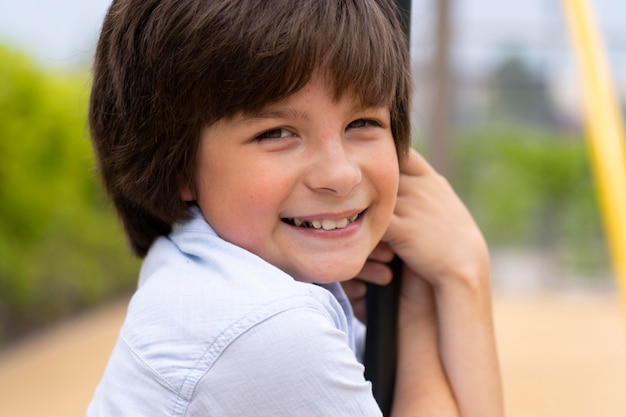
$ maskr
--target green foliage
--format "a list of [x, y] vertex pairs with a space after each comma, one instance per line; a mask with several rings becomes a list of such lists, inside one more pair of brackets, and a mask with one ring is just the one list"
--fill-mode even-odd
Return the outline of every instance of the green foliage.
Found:
[[92, 305], [123, 291], [127, 291], [135, 285], [137, 262], [130, 255], [114, 214], [97, 183], [86, 123], [86, 108], [89, 85], [86, 73], [68, 75], [49, 73], [37, 68], [24, 56], [0, 46], [0, 183], [0, 341], [84, 307]]
[[464, 134], [458, 141], [455, 150], [455, 177], [451, 180], [467, 204], [492, 245], [537, 246], [559, 252], [566, 262], [576, 269], [587, 270], [606, 265], [607, 261], [593, 183], [588, 162], [586, 143], [582, 137], [516, 128], [492, 128]]

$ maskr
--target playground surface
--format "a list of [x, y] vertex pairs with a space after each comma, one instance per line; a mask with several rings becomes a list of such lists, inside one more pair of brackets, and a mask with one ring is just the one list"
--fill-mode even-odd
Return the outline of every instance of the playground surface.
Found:
[[[508, 417], [620, 417], [626, 415], [626, 322], [618, 298], [613, 294], [568, 293], [516, 296], [495, 295], [494, 309]], [[124, 315], [127, 300], [124, 299], [66, 322], [0, 352], [0, 416], [23, 417], [77, 417], [85, 415], [85, 409], [103, 370]]]

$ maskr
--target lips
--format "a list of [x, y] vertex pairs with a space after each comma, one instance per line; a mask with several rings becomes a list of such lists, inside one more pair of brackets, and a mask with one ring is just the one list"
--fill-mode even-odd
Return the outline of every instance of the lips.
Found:
[[296, 227], [309, 228], [319, 229], [329, 231], [338, 229], [342, 229], [346, 227], [350, 224], [357, 220], [360, 214], [356, 214], [350, 217], [339, 219], [324, 219], [306, 220], [295, 218], [285, 218], [281, 220]]

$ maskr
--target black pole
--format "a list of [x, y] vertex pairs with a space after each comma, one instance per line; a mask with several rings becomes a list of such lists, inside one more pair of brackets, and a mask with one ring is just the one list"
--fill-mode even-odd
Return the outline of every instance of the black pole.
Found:
[[[372, 383], [373, 393], [385, 417], [390, 416], [394, 393], [397, 362], [397, 320], [402, 264], [401, 260], [396, 257], [390, 264], [393, 274], [392, 283], [384, 287], [369, 284], [367, 303], [368, 307], [367, 318], [367, 324], [366, 345], [364, 361], [365, 367], [365, 377]], [[404, 30], [408, 46], [410, 41], [411, 0], [396, 0], [399, 13], [399, 18]]]
[[410, 44], [410, 40], [411, 6], [411, 0], [395, 0], [399, 13], [398, 17], [403, 27], [407, 40], [407, 44]]
[[371, 382], [374, 396], [385, 417], [390, 417], [395, 385], [397, 354], [397, 324], [398, 302], [402, 264], [400, 258], [395, 258], [390, 265], [394, 276], [392, 283], [384, 287], [372, 284], [368, 286], [367, 307], [367, 323], [366, 344], [364, 362], [366, 379]]

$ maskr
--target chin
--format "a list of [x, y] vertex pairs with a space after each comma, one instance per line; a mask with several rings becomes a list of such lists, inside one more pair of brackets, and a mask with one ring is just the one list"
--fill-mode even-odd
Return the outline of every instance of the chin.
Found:
[[328, 284], [328, 283], [345, 281], [356, 277], [363, 267], [363, 263], [356, 263], [349, 265], [345, 265], [340, 268], [320, 268], [320, 265], [315, 265], [315, 267], [307, 270], [310, 272], [304, 273], [300, 272], [291, 274], [297, 281], [321, 284]]

